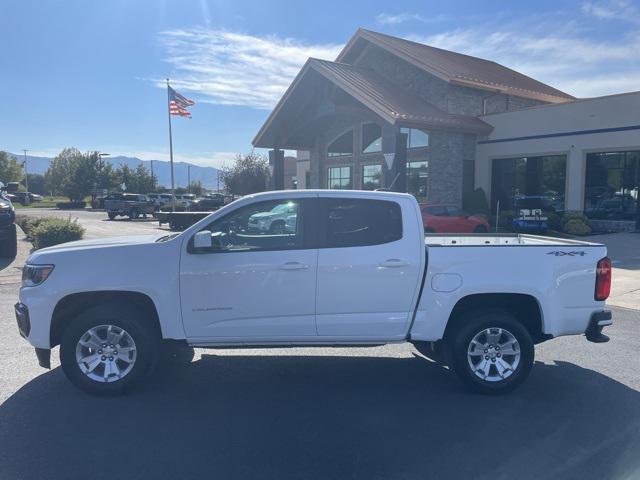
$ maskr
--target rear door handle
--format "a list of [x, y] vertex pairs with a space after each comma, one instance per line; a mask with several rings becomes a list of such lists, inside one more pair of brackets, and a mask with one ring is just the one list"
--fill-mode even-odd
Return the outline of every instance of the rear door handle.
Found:
[[287, 262], [281, 265], [278, 267], [282, 270], [304, 270], [309, 268], [309, 266], [305, 264], [298, 262]]
[[410, 265], [410, 263], [404, 260], [400, 259], [389, 259], [379, 264], [380, 267], [385, 268], [392, 268], [405, 267]]

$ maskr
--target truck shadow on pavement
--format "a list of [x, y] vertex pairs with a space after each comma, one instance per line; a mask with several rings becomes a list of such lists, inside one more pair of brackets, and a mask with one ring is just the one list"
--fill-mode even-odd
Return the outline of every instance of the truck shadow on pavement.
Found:
[[116, 480], [144, 478], [163, 479], [217, 478], [222, 479], [342, 479], [485, 478], [489, 479], [628, 478], [640, 474], [640, 393], [614, 380], [570, 363], [536, 364], [527, 383], [514, 393], [497, 398], [468, 394], [447, 371], [419, 357], [405, 358], [306, 356], [222, 356], [206, 354], [189, 365], [167, 364], [147, 385], [125, 397], [94, 398], [78, 392], [67, 382], [59, 368], [35, 378], [0, 406], [0, 478], [41, 479], [107, 478]]

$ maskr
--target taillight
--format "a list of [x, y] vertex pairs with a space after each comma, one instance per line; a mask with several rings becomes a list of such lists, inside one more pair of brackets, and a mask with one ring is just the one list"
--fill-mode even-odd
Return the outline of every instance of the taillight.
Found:
[[594, 298], [598, 301], [602, 301], [607, 299], [610, 293], [611, 283], [611, 261], [607, 256], [598, 261], [596, 271], [596, 278]]

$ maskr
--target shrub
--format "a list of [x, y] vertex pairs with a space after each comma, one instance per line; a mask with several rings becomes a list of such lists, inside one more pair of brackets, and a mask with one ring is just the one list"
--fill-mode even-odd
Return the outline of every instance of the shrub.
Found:
[[577, 218], [573, 218], [565, 222], [563, 230], [566, 234], [582, 236], [580, 235], [589, 235], [591, 232], [591, 228], [589, 224]]
[[29, 237], [32, 230], [38, 226], [46, 218], [42, 217], [32, 217], [24, 215], [17, 215], [16, 218], [15, 223], [22, 229], [25, 234]]
[[579, 212], [567, 212], [560, 218], [560, 225], [563, 231], [566, 227], [566, 224], [573, 220], [576, 220], [582, 223], [589, 225], [589, 219], [583, 213]]
[[86, 203], [83, 201], [71, 201], [69, 202], [62, 202], [56, 203], [56, 207], [59, 209], [63, 210], [74, 209], [83, 209], [86, 207]]
[[41, 219], [37, 226], [31, 229], [30, 236], [32, 239], [35, 250], [59, 244], [82, 239], [85, 229], [77, 223], [77, 220], [53, 218]]

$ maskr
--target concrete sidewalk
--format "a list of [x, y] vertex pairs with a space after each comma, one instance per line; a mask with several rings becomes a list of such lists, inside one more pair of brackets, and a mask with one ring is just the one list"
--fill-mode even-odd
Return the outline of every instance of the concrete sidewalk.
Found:
[[612, 259], [613, 271], [611, 295], [608, 300], [607, 304], [636, 310], [640, 310], [640, 234], [636, 233], [614, 233], [616, 234], [595, 235], [587, 237], [580, 237], [581, 240], [606, 244], [608, 251], [608, 256]]

